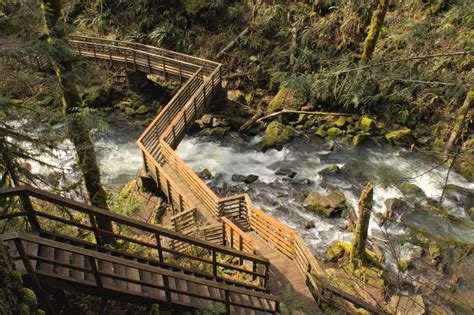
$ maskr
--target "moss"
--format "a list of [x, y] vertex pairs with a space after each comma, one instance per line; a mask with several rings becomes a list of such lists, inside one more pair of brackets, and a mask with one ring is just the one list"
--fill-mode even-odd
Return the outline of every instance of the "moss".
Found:
[[17, 305], [17, 313], [15, 314], [22, 315], [30, 315], [31, 311], [29, 306], [24, 303], [20, 303], [22, 304]]
[[385, 135], [386, 140], [390, 143], [398, 146], [409, 145], [411, 142], [412, 131], [411, 129], [405, 128], [406, 129], [402, 129], [390, 132]]
[[46, 312], [43, 310], [39, 309], [36, 311], [36, 315], [46, 315]]
[[469, 209], [469, 213], [471, 220], [473, 220], [474, 222], [474, 207], [472, 207]]
[[336, 127], [332, 127], [327, 130], [327, 136], [331, 138], [337, 137], [344, 134], [344, 131]]
[[381, 30], [389, 4], [390, 0], [379, 0], [376, 10], [373, 13], [371, 21], [370, 28], [364, 43], [364, 47], [361, 59], [364, 62], [366, 62], [372, 58], [373, 53], [375, 49], [375, 46]]
[[203, 0], [181, 0], [181, 4], [188, 14], [193, 15], [197, 14], [200, 11], [207, 6], [207, 1]]
[[306, 102], [306, 98], [301, 90], [292, 89], [282, 87], [278, 92], [275, 97], [271, 101], [267, 109], [267, 113], [269, 114], [286, 109], [295, 110], [299, 110], [303, 107]]
[[28, 308], [34, 309], [37, 305], [37, 299], [36, 295], [33, 290], [27, 288], [23, 288], [21, 291], [21, 298], [24, 303], [30, 307]]
[[406, 194], [415, 195], [424, 195], [424, 193], [422, 189], [416, 185], [414, 184], [403, 182], [405, 183], [402, 183], [398, 186], [399, 190]]
[[407, 271], [411, 266], [411, 261], [409, 260], [405, 260], [401, 259], [398, 264], [399, 266], [399, 270], [403, 272]]
[[269, 149], [274, 149], [281, 150], [285, 144], [289, 142], [293, 136], [292, 131], [290, 127], [284, 125], [277, 121], [272, 121], [268, 126], [265, 132], [262, 142], [262, 147], [263, 153]]
[[331, 245], [327, 250], [325, 256], [326, 260], [328, 261], [335, 262], [351, 251], [351, 245], [347, 243], [341, 241], [337, 241]]
[[429, 245], [428, 249], [430, 256], [434, 261], [443, 259], [442, 258], [441, 249], [437, 242], [431, 242]]
[[229, 129], [230, 128], [216, 127], [209, 130], [209, 135], [214, 136], [216, 136], [221, 137], [225, 135]]

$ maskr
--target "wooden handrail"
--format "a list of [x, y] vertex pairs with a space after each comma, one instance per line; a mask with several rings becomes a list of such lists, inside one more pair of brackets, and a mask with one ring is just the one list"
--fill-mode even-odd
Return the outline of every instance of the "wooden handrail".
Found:
[[[227, 255], [262, 266], [265, 270], [269, 268], [269, 261], [259, 256], [235, 250], [191, 236], [181, 234], [153, 225], [139, 221], [95, 207], [84, 204], [37, 189], [30, 186], [21, 186], [17, 187], [0, 190], [0, 198], [3, 198], [15, 196], [32, 197], [58, 205], [66, 207], [76, 211], [91, 215], [95, 218], [101, 218], [107, 220], [146, 232], [175, 241], [181, 242], [207, 250], [213, 253], [218, 253], [223, 255]], [[117, 238], [122, 239], [155, 249], [159, 244], [150, 243], [124, 236], [119, 234], [97, 229], [85, 224], [71, 221], [40, 210], [34, 210], [25, 212], [34, 218], [39, 216], [66, 224], [98, 233], [100, 235], [109, 235]], [[210, 260], [175, 251], [164, 247], [160, 247], [163, 251], [191, 259], [195, 259], [214, 266], [214, 271], [218, 266], [234, 270], [240, 273], [265, 278], [265, 272], [260, 273], [256, 273], [252, 270], [247, 270], [237, 266], [221, 264], [214, 259]], [[26, 218], [31, 222], [31, 217]], [[40, 229], [44, 228], [40, 225]]]
[[[216, 296], [208, 297], [194, 294], [180, 288], [172, 288], [141, 280], [137, 280], [129, 277], [122, 277], [108, 273], [103, 272], [99, 272], [97, 268], [78, 267], [72, 264], [42, 257], [29, 253], [26, 259], [34, 260], [60, 267], [93, 274], [97, 285], [102, 282], [102, 278], [107, 278], [116, 279], [140, 285], [152, 287], [170, 292], [209, 300], [235, 306], [264, 311], [277, 312], [280, 299], [273, 295], [241, 288], [224, 284], [214, 281], [203, 279], [177, 272], [172, 271], [142, 263], [124, 259], [103, 253], [43, 238], [25, 233], [16, 233], [0, 235], [0, 239], [4, 241], [14, 241], [16, 245], [18, 241], [31, 243], [83, 256], [93, 262], [92, 266], [96, 266], [95, 262], [106, 262], [148, 272], [166, 277], [222, 290], [226, 292], [245, 295], [252, 297], [261, 298], [273, 303], [273, 309], [269, 310], [262, 307], [225, 300]], [[42, 274], [42, 270], [35, 270], [34, 273]], [[51, 274], [51, 276], [60, 277], [59, 275]], [[24, 260], [25, 256], [20, 258]]]

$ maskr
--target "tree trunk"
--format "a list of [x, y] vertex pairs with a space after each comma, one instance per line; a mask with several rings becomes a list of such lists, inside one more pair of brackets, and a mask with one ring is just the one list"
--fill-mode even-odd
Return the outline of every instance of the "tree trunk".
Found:
[[0, 153], [2, 156], [2, 160], [4, 164], [6, 172], [7, 172], [12, 182], [15, 187], [20, 186], [19, 171], [18, 173], [17, 168], [14, 161], [14, 157], [11, 152], [4, 138], [0, 136]]
[[[67, 134], [74, 145], [77, 155], [78, 164], [81, 170], [90, 201], [92, 205], [103, 209], [109, 210], [107, 202], [107, 195], [101, 184], [100, 175], [100, 171], [97, 162], [93, 143], [79, 113], [81, 101], [74, 79], [71, 73], [72, 60], [68, 57], [67, 53], [63, 53], [60, 58], [52, 58], [56, 74], [62, 93], [62, 110], [65, 116]], [[63, 32], [56, 30], [57, 26], [57, 22], [61, 14], [61, 0], [44, 0], [39, 2], [45, 19], [46, 28], [48, 35], [48, 43], [55, 49], [67, 42], [65, 38], [62, 36]], [[97, 217], [97, 222], [99, 229], [111, 232], [113, 231], [111, 222], [105, 218]], [[108, 235], [102, 237], [101, 241], [105, 243], [114, 243], [113, 237]], [[66, 51], [70, 47], [66, 47]]]
[[459, 135], [462, 131], [464, 126], [465, 119], [469, 111], [472, 102], [474, 98], [474, 89], [472, 86], [468, 92], [462, 106], [458, 111], [450, 136], [446, 144], [444, 152], [445, 155], [449, 154], [452, 147]]
[[370, 215], [372, 207], [373, 199], [373, 185], [369, 182], [361, 194], [358, 205], [358, 217], [354, 237], [352, 241], [352, 247], [350, 255], [350, 259], [352, 266], [356, 269], [363, 264], [365, 257], [365, 246], [367, 238]]
[[379, 0], [377, 7], [373, 14], [371, 21], [369, 32], [365, 40], [364, 47], [361, 59], [364, 62], [366, 62], [372, 58], [373, 53], [375, 49], [376, 43], [382, 27], [384, 20], [389, 4], [390, 0]]

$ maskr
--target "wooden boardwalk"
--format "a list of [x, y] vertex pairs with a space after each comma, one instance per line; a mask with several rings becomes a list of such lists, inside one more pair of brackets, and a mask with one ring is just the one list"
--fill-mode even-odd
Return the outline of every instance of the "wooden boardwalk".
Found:
[[[52, 286], [61, 286], [111, 298], [150, 305], [158, 302], [172, 309], [198, 309], [209, 307], [216, 302], [224, 304], [228, 314], [274, 314], [280, 312], [280, 301], [302, 309], [293, 314], [317, 314], [321, 312], [310, 291], [310, 287], [320, 295], [329, 292], [373, 311], [373, 307], [328, 285], [325, 279], [325, 272], [299, 234], [255, 206], [247, 194], [219, 198], [180, 158], [174, 151], [196, 119], [202, 115], [213, 96], [221, 90], [221, 64], [211, 61], [143, 44], [80, 36], [71, 36], [70, 42], [78, 55], [145, 73], [156, 74], [166, 79], [179, 81], [183, 85], [136, 141], [143, 155], [145, 169], [168, 199], [175, 212], [172, 231], [115, 214], [29, 187], [21, 187], [0, 191], [0, 198], [18, 197], [24, 211], [0, 216], [0, 221], [23, 218], [27, 221], [30, 234], [1, 235], [2, 239], [9, 241], [16, 260], [41, 291], [42, 283]], [[56, 213], [35, 209], [31, 197], [83, 214], [80, 221], [60, 211]], [[72, 229], [71, 235], [56, 235], [47, 229], [64, 223]], [[98, 219], [112, 221], [114, 232], [100, 230], [96, 223]], [[102, 239], [111, 237], [121, 244], [120, 248], [103, 247]], [[281, 300], [289, 289], [290, 300]], [[200, 265], [199, 270], [188, 266]], [[86, 236], [89, 241], [77, 240]]]

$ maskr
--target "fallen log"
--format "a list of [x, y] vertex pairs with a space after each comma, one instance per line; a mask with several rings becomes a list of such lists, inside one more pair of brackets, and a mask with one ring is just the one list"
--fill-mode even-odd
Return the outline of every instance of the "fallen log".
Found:
[[260, 118], [255, 122], [259, 122], [265, 120], [284, 114], [300, 114], [319, 115], [323, 115], [327, 116], [331, 115], [336, 116], [352, 116], [352, 114], [344, 113], [333, 113], [329, 112], [313, 111], [308, 111], [288, 110], [281, 110], [283, 111], [276, 112]]
[[248, 120], [239, 128], [239, 132], [242, 133], [249, 129], [252, 125], [256, 123], [264, 114], [263, 106], [263, 102], [260, 102], [257, 106], [257, 112]]
[[216, 55], [216, 59], [218, 59], [234, 46], [241, 37], [245, 35], [249, 32], [249, 27], [245, 28], [240, 34], [238, 34], [236, 38], [233, 40], [226, 46]]

